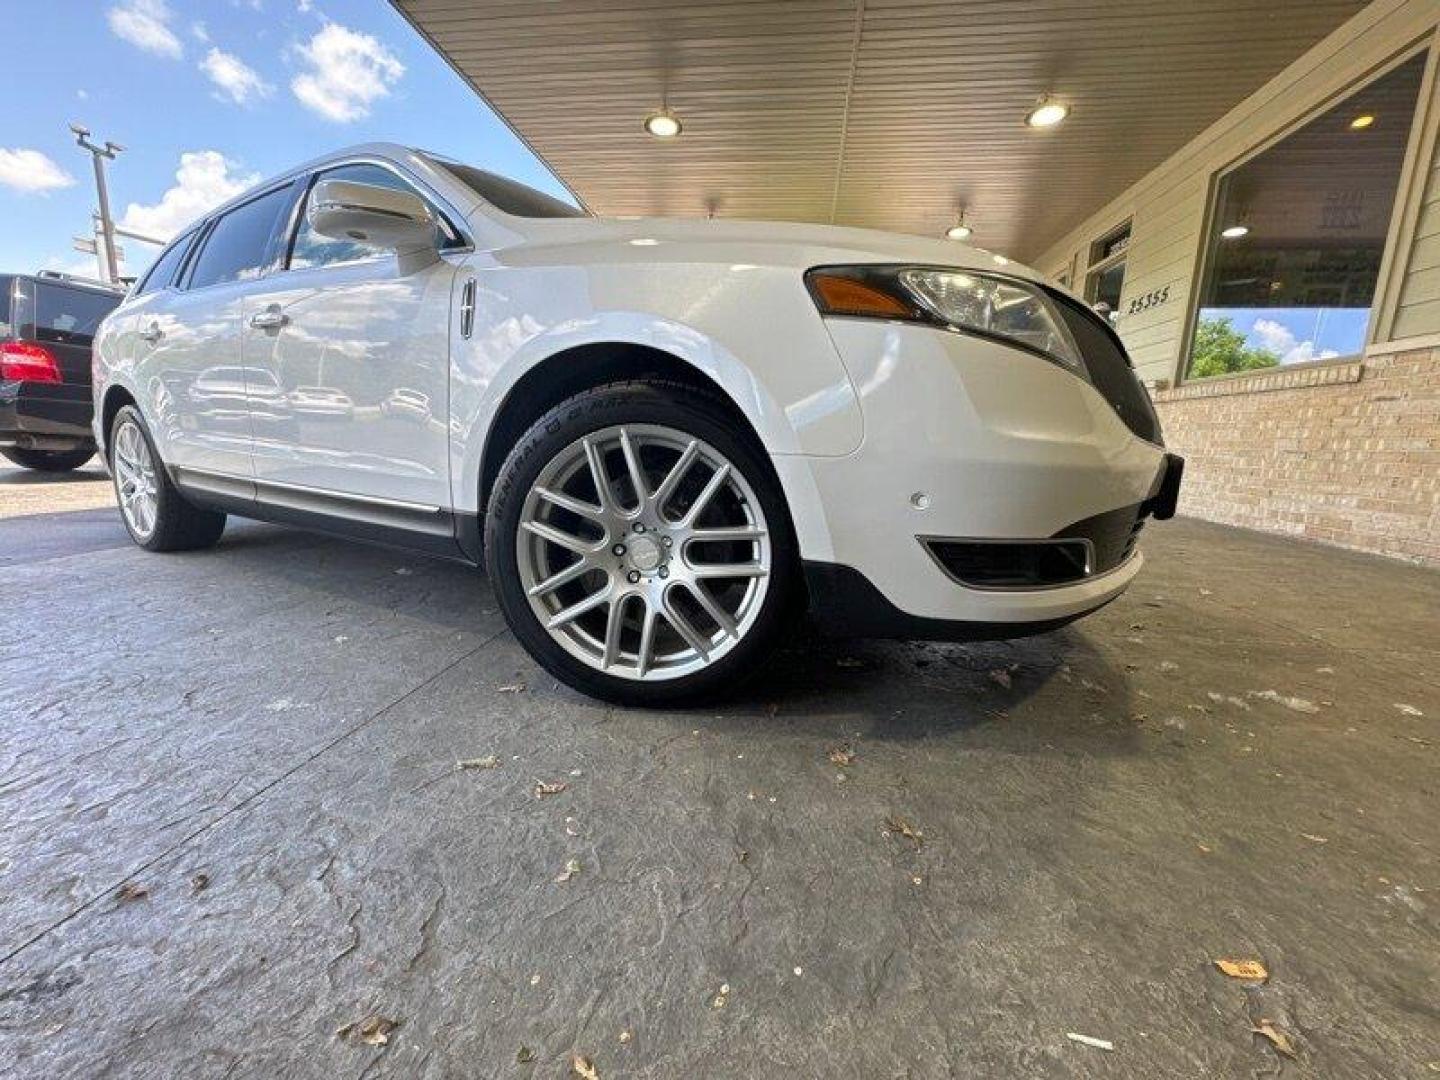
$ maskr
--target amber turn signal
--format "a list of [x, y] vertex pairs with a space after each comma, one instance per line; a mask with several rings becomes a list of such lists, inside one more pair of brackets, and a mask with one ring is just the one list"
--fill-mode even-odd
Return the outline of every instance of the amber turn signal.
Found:
[[822, 273], [810, 274], [809, 281], [814, 296], [825, 314], [891, 318], [914, 318], [915, 309], [898, 298], [880, 289], [853, 278]]

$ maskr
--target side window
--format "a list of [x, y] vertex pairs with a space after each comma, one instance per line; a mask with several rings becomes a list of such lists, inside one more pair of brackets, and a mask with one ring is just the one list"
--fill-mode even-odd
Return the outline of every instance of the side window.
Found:
[[194, 262], [187, 287], [194, 289], [216, 284], [256, 278], [265, 270], [272, 237], [278, 221], [290, 204], [292, 188], [286, 185], [250, 201], [226, 213], [214, 224]]
[[[289, 269], [295, 270], [383, 257], [390, 254], [386, 249], [355, 240], [326, 238], [311, 228], [308, 216], [314, 185], [307, 196], [288, 264]], [[353, 164], [338, 167], [319, 174], [317, 179], [335, 179], [391, 188], [424, 197], [419, 191], [388, 169], [372, 164]]]
[[194, 236], [194, 232], [188, 233], [169, 247], [158, 257], [136, 291], [136, 296], [147, 294], [165, 288], [173, 282], [177, 270]]

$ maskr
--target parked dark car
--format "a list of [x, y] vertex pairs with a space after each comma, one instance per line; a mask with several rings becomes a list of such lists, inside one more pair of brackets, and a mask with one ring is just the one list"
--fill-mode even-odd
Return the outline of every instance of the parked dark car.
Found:
[[0, 455], [23, 467], [47, 471], [68, 471], [85, 463], [96, 452], [92, 434], [91, 347], [98, 324], [123, 300], [125, 290], [60, 274], [42, 272], [37, 275], [0, 275]]

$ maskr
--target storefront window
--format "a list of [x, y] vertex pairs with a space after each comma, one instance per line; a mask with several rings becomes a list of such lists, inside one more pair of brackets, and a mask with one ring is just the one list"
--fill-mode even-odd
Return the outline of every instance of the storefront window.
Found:
[[1345, 101], [1220, 178], [1187, 375], [1198, 378], [1360, 354], [1366, 342], [1372, 304], [1424, 68], [1424, 57], [1419, 55], [1361, 89]]

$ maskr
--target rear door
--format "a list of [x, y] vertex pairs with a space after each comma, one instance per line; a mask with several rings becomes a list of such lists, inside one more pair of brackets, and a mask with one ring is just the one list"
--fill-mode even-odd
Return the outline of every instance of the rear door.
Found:
[[252, 392], [265, 398], [265, 408], [253, 410], [268, 423], [284, 422], [274, 416], [274, 395], [250, 384], [242, 360], [242, 319], [246, 299], [273, 266], [278, 239], [293, 202], [293, 185], [286, 183], [254, 196], [212, 221], [187, 257], [177, 283], [140, 297], [132, 309], [135, 323], [126, 329], [137, 336], [137, 382], [154, 414], [149, 416], [161, 454], [169, 465], [198, 472], [248, 480], [252, 475]]

